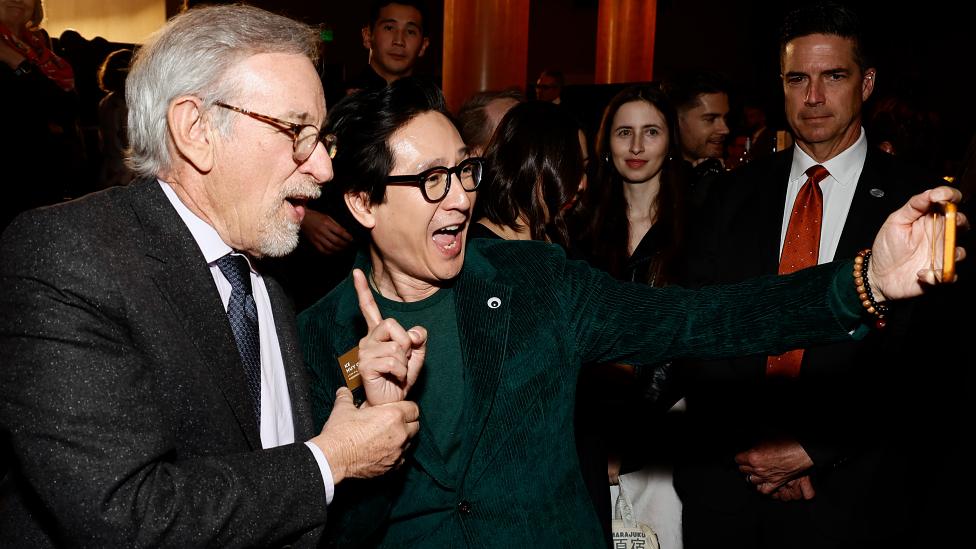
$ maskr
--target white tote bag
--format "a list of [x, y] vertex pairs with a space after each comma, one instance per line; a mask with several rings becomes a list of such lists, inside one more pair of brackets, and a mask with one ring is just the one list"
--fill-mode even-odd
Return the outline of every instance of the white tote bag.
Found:
[[613, 545], [614, 549], [660, 549], [657, 535], [650, 526], [635, 519], [632, 505], [626, 494], [622, 484], [619, 484], [619, 493], [614, 506], [614, 518], [612, 522]]

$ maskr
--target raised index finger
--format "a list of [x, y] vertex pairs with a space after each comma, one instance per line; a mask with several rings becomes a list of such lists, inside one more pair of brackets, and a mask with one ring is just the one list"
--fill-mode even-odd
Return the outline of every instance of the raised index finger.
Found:
[[364, 273], [359, 269], [353, 269], [353, 280], [357, 295], [360, 309], [367, 323], [368, 328], [371, 330], [381, 323], [383, 319], [370, 289]]

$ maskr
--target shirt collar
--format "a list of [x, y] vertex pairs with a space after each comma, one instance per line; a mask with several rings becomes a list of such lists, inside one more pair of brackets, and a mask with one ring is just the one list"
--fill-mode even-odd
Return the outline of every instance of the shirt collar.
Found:
[[790, 182], [805, 177], [806, 170], [817, 164], [823, 165], [838, 184], [845, 185], [856, 183], [855, 176], [859, 174], [867, 153], [867, 145], [865, 130], [861, 126], [859, 137], [855, 143], [834, 157], [822, 163], [817, 162], [798, 146], [794, 146], [793, 159], [790, 174]]
[[[224, 243], [215, 229], [209, 224], [194, 213], [183, 203], [170, 184], [157, 179], [164, 193], [187, 227], [204, 256], [208, 264], [212, 264], [218, 259], [234, 251], [231, 247]], [[250, 258], [243, 254], [248, 261], [250, 266]]]

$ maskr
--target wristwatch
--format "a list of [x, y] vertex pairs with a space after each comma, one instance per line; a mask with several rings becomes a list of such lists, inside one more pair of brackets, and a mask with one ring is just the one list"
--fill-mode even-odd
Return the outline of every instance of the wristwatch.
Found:
[[23, 60], [17, 67], [14, 71], [14, 75], [20, 77], [29, 74], [33, 69], [32, 65], [26, 60]]

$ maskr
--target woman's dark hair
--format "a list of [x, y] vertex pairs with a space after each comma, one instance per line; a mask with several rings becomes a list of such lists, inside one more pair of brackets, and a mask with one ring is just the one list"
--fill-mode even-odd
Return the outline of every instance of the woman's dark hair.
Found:
[[486, 172], [479, 188], [474, 219], [486, 218], [496, 224], [513, 228], [517, 226], [520, 215], [524, 215], [532, 240], [548, 240], [568, 248], [569, 242], [564, 207], [573, 201], [585, 170], [579, 139], [580, 126], [557, 105], [545, 102], [528, 102], [516, 105], [506, 113], [486, 147]]
[[407, 77], [396, 80], [390, 85], [382, 88], [361, 91], [345, 97], [330, 112], [323, 131], [337, 135], [337, 154], [333, 160], [335, 179], [330, 185], [335, 185], [343, 192], [367, 192], [371, 203], [382, 203], [385, 197], [386, 180], [395, 166], [394, 152], [389, 148], [389, 140], [392, 135], [418, 115], [432, 111], [441, 113], [450, 120], [443, 96], [437, 87], [425, 81]]
[[120, 92], [124, 94], [126, 80], [133, 55], [133, 51], [127, 48], [123, 48], [112, 52], [108, 54], [101, 65], [98, 70], [97, 76], [99, 88], [105, 92]]
[[657, 255], [633, 276], [634, 280], [660, 286], [674, 281], [678, 267], [676, 259], [684, 238], [685, 192], [681, 171], [681, 156], [679, 150], [675, 111], [657, 86], [651, 85], [639, 85], [626, 88], [614, 96], [604, 111], [598, 132], [595, 149], [598, 164], [595, 176], [589, 184], [585, 201], [590, 220], [585, 239], [586, 246], [594, 264], [618, 278], [628, 278], [628, 260], [629, 224], [623, 187], [625, 183], [613, 163], [610, 141], [614, 117], [623, 104], [638, 101], [646, 102], [661, 112], [667, 125], [668, 149], [662, 168], [660, 189], [655, 200], [656, 214], [652, 228], [660, 238]]

